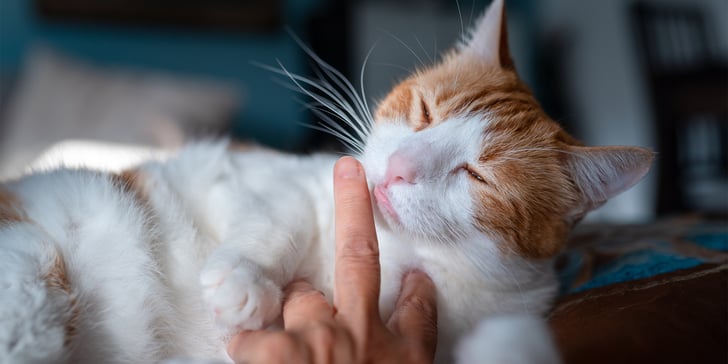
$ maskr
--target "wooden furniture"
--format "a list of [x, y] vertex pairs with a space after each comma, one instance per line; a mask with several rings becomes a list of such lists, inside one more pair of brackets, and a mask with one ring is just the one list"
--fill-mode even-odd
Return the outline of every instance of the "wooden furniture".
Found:
[[717, 57], [709, 28], [702, 11], [693, 4], [675, 5], [657, 5], [653, 3], [639, 1], [632, 4], [630, 13], [637, 41], [638, 54], [640, 55], [652, 102], [652, 115], [657, 136], [658, 151], [659, 184], [657, 214], [662, 215], [690, 211], [727, 213], [728, 206], [728, 64]]

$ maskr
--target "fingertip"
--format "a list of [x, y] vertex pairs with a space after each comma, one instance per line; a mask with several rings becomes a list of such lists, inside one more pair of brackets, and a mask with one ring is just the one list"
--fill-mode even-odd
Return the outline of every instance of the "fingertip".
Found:
[[398, 301], [413, 295], [422, 296], [423, 299], [433, 302], [433, 306], [436, 302], [436, 298], [437, 294], [435, 284], [427, 274], [420, 270], [413, 270], [405, 273], [402, 279], [402, 285]]
[[343, 179], [358, 179], [362, 177], [363, 173], [361, 165], [358, 160], [350, 156], [344, 156], [337, 161], [335, 165], [335, 177]]

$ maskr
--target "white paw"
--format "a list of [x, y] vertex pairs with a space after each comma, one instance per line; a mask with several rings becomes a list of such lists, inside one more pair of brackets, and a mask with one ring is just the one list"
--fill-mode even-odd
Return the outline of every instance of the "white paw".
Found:
[[513, 314], [486, 318], [477, 325], [474, 331], [467, 335], [458, 343], [455, 353], [457, 364], [486, 363], [539, 364], [560, 364], [561, 362], [557, 349], [547, 325], [543, 319], [535, 316], [524, 314]]
[[282, 294], [280, 287], [263, 275], [259, 268], [249, 261], [234, 261], [224, 258], [210, 260], [199, 277], [203, 292], [203, 297], [213, 313], [217, 324], [233, 333], [243, 330], [253, 330], [262, 328], [270, 323], [280, 314]]

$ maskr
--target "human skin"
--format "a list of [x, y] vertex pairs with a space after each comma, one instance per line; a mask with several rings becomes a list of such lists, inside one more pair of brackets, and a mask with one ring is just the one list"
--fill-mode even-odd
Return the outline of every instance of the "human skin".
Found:
[[403, 278], [402, 288], [393, 314], [387, 322], [383, 322], [379, 314], [378, 303], [380, 284], [379, 250], [373, 220], [371, 202], [364, 172], [360, 163], [351, 157], [343, 157], [336, 164], [334, 170], [334, 185], [336, 236], [334, 306], [330, 305], [321, 292], [305, 281], [292, 282], [286, 289], [283, 310], [284, 331], [244, 331], [233, 337], [228, 347], [229, 356], [238, 363], [432, 363], [435, 352], [437, 333], [436, 291], [432, 282], [424, 273], [417, 271], [407, 273]]

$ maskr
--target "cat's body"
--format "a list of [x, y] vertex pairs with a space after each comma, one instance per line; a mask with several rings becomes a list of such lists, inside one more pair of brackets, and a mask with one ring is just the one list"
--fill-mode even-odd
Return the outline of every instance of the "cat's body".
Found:
[[[308, 279], [331, 298], [333, 283], [333, 228], [332, 171], [334, 156], [321, 155], [304, 157], [262, 151], [230, 152], [224, 142], [190, 146], [177, 157], [165, 162], [151, 162], [132, 172], [117, 175], [79, 170], [62, 170], [38, 174], [3, 187], [7, 202], [23, 210], [14, 218], [4, 220], [0, 235], [3, 246], [1, 283], [15, 286], [4, 291], [0, 306], [3, 319], [15, 318], [18, 328], [3, 322], [2, 335], [23, 334], [15, 349], [0, 354], [43, 353], [37, 341], [60, 344], [63, 353], [70, 353], [67, 363], [101, 362], [110, 363], [153, 362], [172, 356], [224, 359], [224, 334], [200, 293], [199, 275], [212, 251], [224, 252], [219, 260], [235, 262], [245, 258], [258, 263], [279, 286], [296, 277]], [[438, 286], [441, 339], [445, 340], [472, 328], [479, 318], [493, 313], [544, 312], [556, 286], [547, 263], [524, 269], [501, 270], [502, 259], [488, 261], [487, 245], [467, 241], [473, 248], [459, 251], [435, 241], [418, 240], [380, 229], [380, 245], [382, 260], [382, 305], [385, 316], [392, 310], [403, 271], [416, 268], [425, 270]], [[67, 315], [43, 316], [21, 296], [19, 282], [28, 282], [38, 290], [46, 311], [61, 312], [68, 309]], [[36, 324], [36, 330], [23, 332], [22, 325]], [[63, 276], [64, 285], [48, 283]], [[260, 276], [251, 276], [251, 283], [259, 283]], [[520, 290], [515, 290], [512, 281], [521, 282]], [[43, 363], [56, 356], [41, 356]], [[261, 298], [254, 291], [249, 299]], [[4, 343], [12, 338], [0, 335]], [[245, 286], [235, 286], [243, 294]], [[487, 268], [498, 263], [498, 269]]]
[[[0, 320], [0, 363], [147, 363], [173, 356], [225, 359], [225, 335], [240, 329], [255, 329], [274, 322], [280, 315], [281, 287], [295, 278], [306, 278], [331, 298], [333, 283], [333, 226], [332, 171], [334, 155], [295, 156], [257, 149], [236, 152], [223, 142], [194, 144], [166, 162], [154, 161], [119, 174], [65, 170], [39, 173], [0, 186]], [[397, 86], [378, 108], [375, 124], [360, 155], [373, 191], [382, 266], [381, 312], [386, 317], [391, 313], [404, 271], [421, 268], [433, 279], [438, 293], [438, 359], [450, 360], [454, 344], [484, 318], [507, 313], [543, 314], [558, 289], [550, 259], [561, 249], [570, 228], [585, 213], [638, 181], [648, 170], [652, 155], [644, 149], [624, 147], [589, 148], [580, 146], [543, 113], [512, 67], [502, 29], [502, 2], [497, 0], [464, 44], [434, 68], [417, 73]], [[361, 108], [340, 103], [333, 108]], [[528, 329], [522, 340], [528, 344]]]

